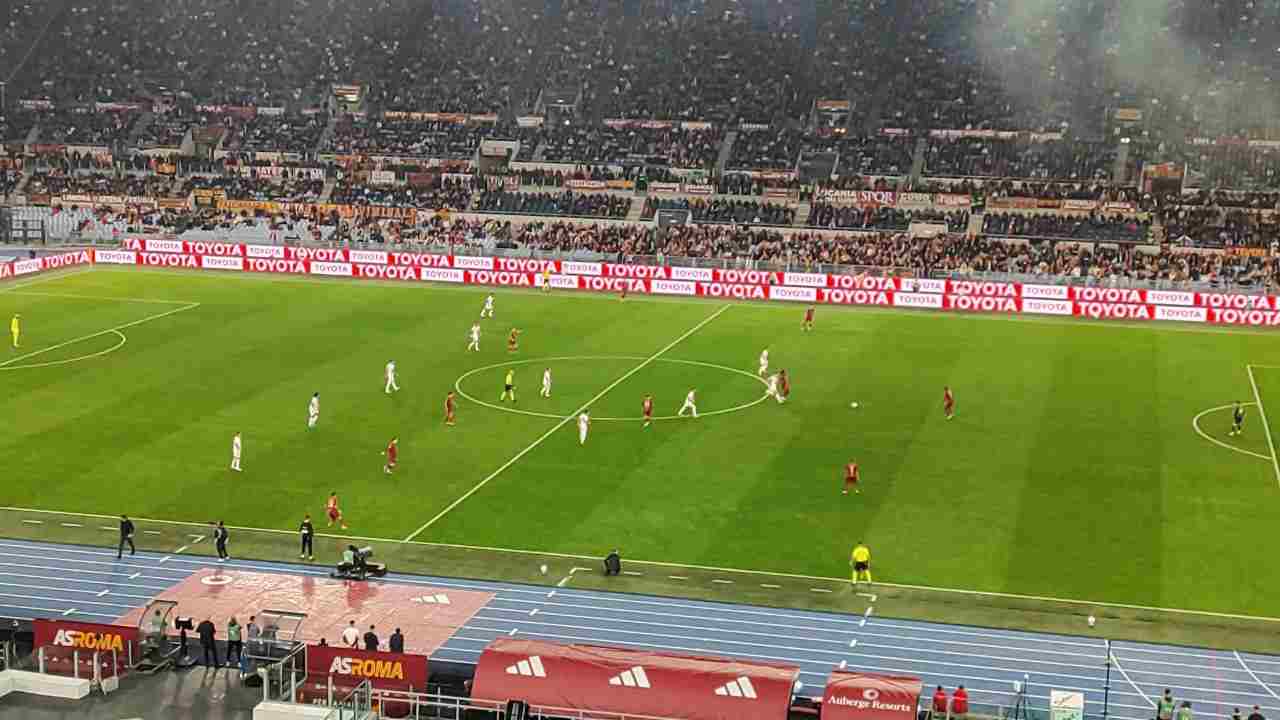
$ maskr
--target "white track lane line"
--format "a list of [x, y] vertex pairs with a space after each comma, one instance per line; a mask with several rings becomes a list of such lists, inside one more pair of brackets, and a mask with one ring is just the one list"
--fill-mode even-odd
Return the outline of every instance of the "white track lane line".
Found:
[[1280, 699], [1280, 696], [1269, 686], [1259, 678], [1257, 674], [1247, 665], [1239, 652], [1233, 650], [1233, 655], [1246, 672], [1253, 678], [1255, 682], [1274, 698]]

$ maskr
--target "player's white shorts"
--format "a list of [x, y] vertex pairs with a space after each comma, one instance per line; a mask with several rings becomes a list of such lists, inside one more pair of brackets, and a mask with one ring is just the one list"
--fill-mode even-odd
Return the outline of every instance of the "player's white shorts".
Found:
[[588, 434], [587, 428], [580, 427], [579, 432], [580, 444], [584, 444]]
[[697, 417], [697, 409], [696, 404], [686, 400], [677, 415], [684, 415], [688, 411], [692, 411], [693, 417]]

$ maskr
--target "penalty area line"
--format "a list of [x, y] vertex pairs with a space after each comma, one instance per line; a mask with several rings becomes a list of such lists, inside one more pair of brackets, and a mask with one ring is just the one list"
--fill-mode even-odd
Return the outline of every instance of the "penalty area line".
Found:
[[152, 315], [124, 324], [78, 337], [37, 350], [20, 355], [0, 363], [0, 368], [12, 365], [22, 360], [47, 353], [70, 345], [113, 333], [123, 338], [125, 336], [119, 331], [199, 307], [201, 303], [190, 303], [174, 309]]
[[1253, 370], [1254, 365], [1246, 365], [1247, 374], [1250, 382], [1271, 454], [1272, 465], [1276, 475], [1277, 485], [1280, 486], [1280, 459], [1277, 455], [1268, 420]]
[[565, 417], [502, 465], [402, 540], [403, 544], [412, 541], [510, 467], [566, 425], [572, 422], [578, 415], [618, 386], [717, 318], [730, 308], [727, 303], [675, 339], [612, 382], [573, 412]]
[[[1208, 441], [1223, 448], [1254, 457], [1269, 462], [1273, 461], [1271, 457], [1229, 444], [1211, 436], [1200, 427], [1200, 419], [1211, 413], [1232, 409], [1233, 405], [1224, 405], [1207, 409], [1194, 416], [1192, 420], [1192, 426], [1195, 432]], [[1242, 403], [1243, 406], [1256, 406], [1258, 403]]]

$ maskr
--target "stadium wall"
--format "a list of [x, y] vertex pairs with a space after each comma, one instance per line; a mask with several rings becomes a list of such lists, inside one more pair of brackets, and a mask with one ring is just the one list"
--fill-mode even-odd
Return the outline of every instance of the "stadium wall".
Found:
[[82, 265], [94, 264], [443, 283], [508, 287], [542, 287], [544, 270], [552, 289], [835, 305], [854, 305], [1014, 315], [1065, 316], [1104, 320], [1163, 321], [1196, 324], [1255, 326], [1280, 326], [1280, 296], [1109, 288], [832, 274], [679, 267], [418, 253], [340, 248], [332, 249], [175, 240], [129, 239], [120, 250], [85, 250], [0, 265], [0, 280]]

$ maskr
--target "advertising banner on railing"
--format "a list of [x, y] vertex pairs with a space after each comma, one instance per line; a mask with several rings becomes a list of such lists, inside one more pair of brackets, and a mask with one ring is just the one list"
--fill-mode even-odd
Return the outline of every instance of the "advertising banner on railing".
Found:
[[428, 676], [428, 657], [420, 655], [363, 650], [331, 646], [310, 645], [307, 649], [307, 673], [311, 678], [333, 676], [336, 683], [345, 686], [355, 686], [368, 679], [374, 687], [399, 688], [410, 686], [425, 690]]
[[138, 628], [133, 626], [123, 626], [63, 620], [36, 619], [33, 623], [34, 637], [34, 647], [52, 646], [69, 650], [79, 650], [91, 653], [95, 651], [126, 653], [126, 644], [137, 642], [139, 633]]
[[540, 286], [542, 271], [548, 271], [553, 288], [587, 291], [851, 305], [866, 305], [971, 312], [1069, 316], [1116, 320], [1151, 320], [1260, 326], [1280, 325], [1280, 305], [1276, 296], [1165, 290], [1108, 288], [775, 271], [677, 267], [347, 249], [248, 245], [208, 241], [129, 239], [120, 251], [96, 251], [97, 263], [206, 270], [224, 270], [386, 280], [438, 282], [532, 288]]
[[822, 189], [815, 194], [817, 200], [834, 204], [839, 204], [878, 207], [893, 207], [897, 201], [897, 193], [892, 191], [854, 190]]

